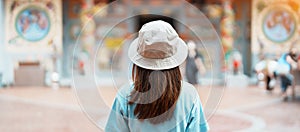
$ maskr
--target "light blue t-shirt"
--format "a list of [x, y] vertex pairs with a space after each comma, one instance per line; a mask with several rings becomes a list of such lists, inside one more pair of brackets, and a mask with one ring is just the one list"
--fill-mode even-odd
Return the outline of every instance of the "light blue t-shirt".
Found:
[[285, 53], [279, 58], [278, 63], [281, 64], [286, 65], [289, 69], [287, 70], [291, 70], [291, 66], [287, 61], [286, 59], [288, 55], [288, 53]]
[[208, 131], [208, 125], [205, 117], [200, 99], [198, 94], [194, 86], [186, 82], [182, 82], [181, 92], [176, 105], [173, 116], [171, 119], [159, 124], [152, 124], [147, 120], [139, 121], [134, 114], [135, 105], [128, 105], [129, 97], [130, 93], [133, 89], [133, 85], [123, 86], [119, 91], [114, 101], [110, 115], [106, 125], [105, 131], [108, 132], [168, 132], [166, 131], [175, 132], [204, 132]]

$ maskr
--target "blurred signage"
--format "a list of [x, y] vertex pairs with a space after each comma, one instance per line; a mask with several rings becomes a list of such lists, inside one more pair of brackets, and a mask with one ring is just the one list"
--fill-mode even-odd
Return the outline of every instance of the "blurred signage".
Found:
[[123, 38], [107, 38], [103, 41], [105, 42], [105, 46], [108, 48], [112, 48], [111, 49], [120, 47], [122, 44], [124, 40]]

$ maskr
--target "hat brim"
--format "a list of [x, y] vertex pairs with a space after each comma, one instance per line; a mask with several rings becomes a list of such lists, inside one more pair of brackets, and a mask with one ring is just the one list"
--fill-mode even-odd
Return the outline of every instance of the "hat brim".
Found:
[[128, 56], [131, 61], [138, 66], [147, 69], [155, 70], [159, 70], [170, 69], [176, 67], [183, 63], [187, 57], [188, 53], [188, 48], [184, 41], [180, 38], [178, 36], [177, 40], [178, 39], [177, 43], [178, 43], [177, 51], [174, 55], [167, 58], [161, 59], [154, 59], [146, 58], [142, 56], [137, 52], [138, 44], [138, 38], [135, 39], [130, 45], [128, 51]]

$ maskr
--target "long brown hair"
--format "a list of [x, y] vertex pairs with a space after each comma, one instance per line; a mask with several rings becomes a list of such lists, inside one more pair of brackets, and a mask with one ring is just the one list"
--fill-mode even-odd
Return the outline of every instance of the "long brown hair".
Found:
[[134, 115], [141, 121], [147, 118], [151, 124], [157, 124], [169, 120], [173, 116], [175, 105], [178, 99], [180, 93], [181, 87], [181, 81], [182, 79], [179, 67], [178, 66], [174, 68], [170, 69], [157, 71], [158, 70], [151, 70], [142, 68], [136, 65], [133, 65], [132, 76], [134, 83], [134, 89], [130, 95], [130, 101], [127, 103], [130, 105], [136, 104], [134, 111]]

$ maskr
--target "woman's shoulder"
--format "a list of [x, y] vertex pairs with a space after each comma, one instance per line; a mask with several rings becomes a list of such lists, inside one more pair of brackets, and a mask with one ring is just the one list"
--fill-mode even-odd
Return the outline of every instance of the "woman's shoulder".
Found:
[[182, 82], [182, 91], [190, 93], [191, 92], [197, 92], [196, 88], [191, 84], [187, 82], [183, 81]]
[[131, 83], [126, 84], [122, 85], [119, 89], [118, 87], [117, 93], [117, 97], [119, 97], [120, 99], [120, 97], [124, 99], [128, 98], [128, 97], [130, 94], [133, 88], [133, 84]]
[[[176, 109], [182, 113], [187, 113], [191, 111], [195, 106], [200, 107], [199, 104], [199, 102], [201, 102], [197, 91], [195, 87], [191, 84], [183, 81], [182, 84], [181, 92], [177, 103], [177, 107], [180, 109]], [[185, 109], [182, 109], [183, 108]]]
[[183, 96], [184, 99], [194, 100], [199, 98], [198, 92], [195, 87], [191, 84], [187, 82], [183, 81], [182, 82], [181, 95], [179, 96]]

